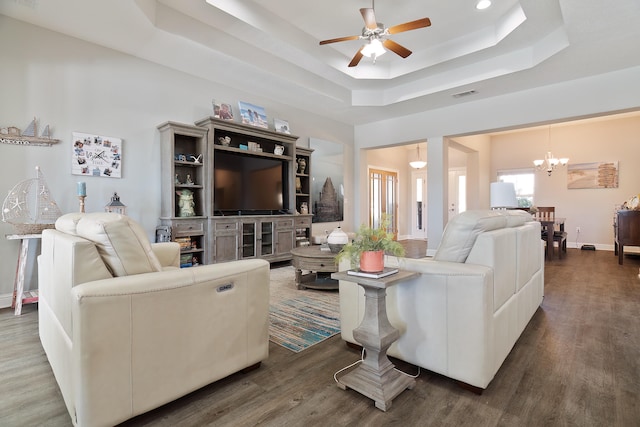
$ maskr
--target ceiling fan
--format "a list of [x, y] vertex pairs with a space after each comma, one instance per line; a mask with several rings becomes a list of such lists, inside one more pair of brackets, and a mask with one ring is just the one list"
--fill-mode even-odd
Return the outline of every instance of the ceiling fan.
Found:
[[373, 57], [374, 64], [376, 57], [386, 52], [383, 48], [387, 48], [403, 58], [410, 56], [412, 51], [386, 37], [390, 35], [430, 26], [431, 22], [429, 18], [424, 18], [385, 28], [383, 24], [376, 21], [374, 9], [374, 0], [372, 0], [372, 8], [361, 8], [360, 12], [365, 22], [365, 26], [362, 30], [362, 34], [325, 40], [319, 42], [320, 45], [359, 39], [368, 41], [354, 56], [348, 66], [351, 67], [357, 66], [363, 56]]

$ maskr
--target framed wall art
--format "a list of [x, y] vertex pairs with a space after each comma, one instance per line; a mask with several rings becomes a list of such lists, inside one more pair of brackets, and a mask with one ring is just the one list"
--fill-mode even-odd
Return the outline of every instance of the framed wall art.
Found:
[[610, 161], [608, 162], [597, 162], [573, 164], [568, 164], [567, 189], [591, 189], [618, 188], [618, 161]]
[[72, 174], [77, 175], [116, 178], [121, 178], [122, 150], [122, 139], [113, 137], [77, 132], [72, 132]]
[[312, 223], [335, 222], [343, 221], [344, 217], [344, 164], [343, 160], [344, 154], [344, 149], [342, 144], [335, 142], [313, 138], [309, 138], [310, 146], [313, 150], [312, 161], [312, 200], [314, 205]]

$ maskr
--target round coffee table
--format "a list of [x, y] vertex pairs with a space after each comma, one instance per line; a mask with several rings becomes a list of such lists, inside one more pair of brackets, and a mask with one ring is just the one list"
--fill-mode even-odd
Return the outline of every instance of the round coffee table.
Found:
[[[296, 274], [295, 278], [298, 289], [304, 289], [308, 288], [312, 289], [333, 290], [338, 289], [339, 282], [331, 278], [331, 273], [339, 271], [335, 259], [336, 254], [329, 251], [323, 251], [318, 244], [313, 246], [298, 247], [291, 250], [292, 258], [292, 263], [296, 270]], [[303, 270], [310, 271], [306, 274], [303, 274]]]

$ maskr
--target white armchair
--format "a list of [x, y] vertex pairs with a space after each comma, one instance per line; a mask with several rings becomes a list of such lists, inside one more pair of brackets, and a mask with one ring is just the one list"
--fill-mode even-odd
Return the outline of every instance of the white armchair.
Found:
[[74, 424], [80, 426], [103, 426], [114, 425], [169, 402], [201, 387], [243, 369], [259, 365], [268, 355], [269, 263], [262, 260], [250, 260], [182, 269], [178, 269], [179, 247], [177, 243], [151, 244], [140, 226], [128, 217], [111, 213], [67, 214], [57, 221], [55, 230], [44, 230], [42, 238], [42, 253], [39, 259], [39, 324], [40, 338]]

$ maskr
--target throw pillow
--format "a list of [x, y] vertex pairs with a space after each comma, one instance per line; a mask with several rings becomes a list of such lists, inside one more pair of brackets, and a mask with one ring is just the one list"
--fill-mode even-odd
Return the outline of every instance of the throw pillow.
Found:
[[507, 217], [498, 211], [474, 210], [470, 210], [457, 215], [448, 222], [445, 228], [441, 242], [435, 255], [433, 260], [440, 261], [445, 261], [463, 263], [465, 262], [473, 246], [478, 235], [483, 232], [505, 227], [507, 223]]
[[152, 250], [151, 245], [143, 228], [136, 222], [127, 216], [113, 213], [90, 213], [82, 216], [77, 223], [77, 235], [95, 243], [104, 262], [114, 276], [124, 276], [158, 271], [162, 270], [160, 263]]

